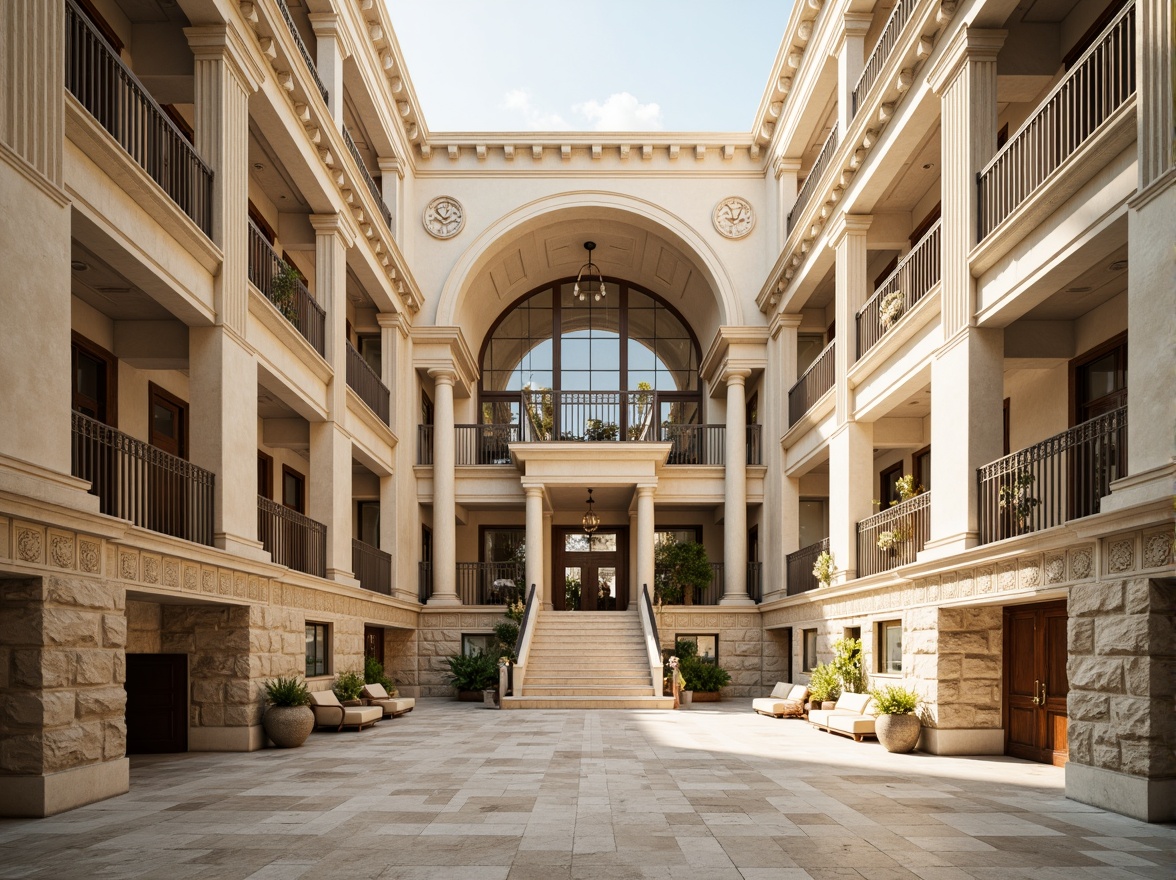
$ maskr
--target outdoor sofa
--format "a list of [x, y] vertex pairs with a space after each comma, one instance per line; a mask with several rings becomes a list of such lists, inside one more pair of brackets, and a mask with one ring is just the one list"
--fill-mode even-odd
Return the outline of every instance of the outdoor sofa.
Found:
[[787, 717], [804, 718], [804, 704], [808, 697], [809, 691], [807, 685], [784, 682], [777, 682], [770, 695], [766, 697], [753, 699], [753, 710], [758, 713], [778, 718]]
[[808, 719], [811, 724], [828, 732], [852, 737], [856, 741], [860, 743], [865, 736], [876, 737], [875, 726], [877, 712], [869, 694], [859, 694], [845, 692], [838, 698], [832, 710], [810, 710]]

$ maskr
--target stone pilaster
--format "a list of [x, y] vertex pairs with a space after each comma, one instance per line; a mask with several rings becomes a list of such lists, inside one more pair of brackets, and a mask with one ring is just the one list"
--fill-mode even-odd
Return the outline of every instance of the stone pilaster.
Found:
[[778, 210], [776, 219], [777, 227], [777, 249], [782, 249], [788, 235], [787, 218], [795, 204], [799, 191], [799, 184], [798, 179], [801, 163], [799, 158], [781, 158], [776, 162], [776, 193]]
[[339, 25], [339, 17], [336, 13], [326, 12], [322, 13], [312, 13], [308, 16], [316, 37], [316, 58], [315, 67], [328, 93], [327, 103], [330, 114], [336, 125], [341, 129], [343, 122], [344, 86], [344, 62], [350, 54]]
[[830, 224], [829, 243], [835, 251], [835, 308], [837, 336], [834, 354], [835, 368], [836, 418], [838, 426], [852, 419], [853, 406], [852, 393], [847, 380], [848, 371], [856, 361], [856, 313], [870, 296], [869, 279], [867, 273], [867, 233], [873, 218], [867, 215], [838, 214]]
[[431, 370], [430, 374], [435, 381], [433, 479], [433, 593], [428, 602], [432, 605], [461, 605], [456, 590], [456, 529], [454, 393], [455, 373], [450, 370]]
[[725, 489], [724, 496], [724, 592], [720, 605], [740, 605], [753, 603], [747, 592], [747, 584], [746, 433], [746, 399], [745, 382], [751, 371], [732, 369], [725, 372], [726, 396]]
[[779, 440], [787, 430], [787, 390], [795, 383], [797, 362], [797, 333], [802, 317], [798, 314], [780, 314], [775, 316], [770, 326], [764, 392], [765, 396], [780, 401], [779, 405], [762, 408], [766, 416], [761, 444], [765, 474], [762, 535], [778, 536], [778, 540], [761, 540], [764, 592], [766, 596], [785, 589], [786, 583], [785, 555], [798, 549], [799, 535], [799, 505], [798, 482], [785, 475], [785, 455]]
[[873, 423], [849, 421], [836, 429], [829, 442], [829, 509], [830, 549], [834, 562], [833, 583], [841, 583], [857, 577], [857, 523], [872, 514], [871, 494], [874, 481], [873, 466]]
[[391, 213], [391, 231], [394, 239], [398, 242], [403, 241], [401, 232], [402, 212], [401, 200], [402, 180], [404, 173], [403, 165], [399, 159], [394, 157], [386, 158], [380, 157], [377, 162], [381, 176], [381, 186], [384, 203]]
[[123, 590], [110, 583], [73, 576], [0, 580], [0, 788], [6, 793], [0, 800], [0, 816], [45, 816], [128, 791], [130, 766], [125, 757], [125, 647], [127, 635]]
[[853, 119], [853, 92], [863, 71], [865, 60], [865, 38], [872, 20], [872, 14], [867, 12], [846, 12], [843, 17], [842, 27], [834, 51], [837, 59], [838, 79], [837, 97], [838, 101], [838, 121], [839, 139], [843, 140]]
[[1176, 820], [1176, 713], [1172, 712], [1176, 688], [1176, 581], [1143, 579], [1084, 584], [1073, 586], [1068, 599], [1069, 759], [1066, 775], [1066, 797], [1148, 821], [1159, 822]]

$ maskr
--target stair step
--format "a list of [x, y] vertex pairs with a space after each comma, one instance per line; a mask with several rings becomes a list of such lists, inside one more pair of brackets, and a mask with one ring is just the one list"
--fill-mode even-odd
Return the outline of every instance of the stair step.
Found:
[[576, 685], [533, 685], [529, 682], [525, 685], [523, 697], [543, 696], [653, 696], [653, 689], [651, 685], [613, 686], [603, 686], [592, 684], [580, 686]]
[[660, 710], [673, 709], [673, 697], [643, 696], [539, 696], [530, 697], [525, 695], [517, 697], [505, 697], [501, 699], [501, 708], [506, 709], [655, 709]]

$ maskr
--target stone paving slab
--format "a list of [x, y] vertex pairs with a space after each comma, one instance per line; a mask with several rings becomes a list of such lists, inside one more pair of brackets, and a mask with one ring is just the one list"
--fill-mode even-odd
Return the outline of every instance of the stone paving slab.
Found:
[[694, 876], [715, 880], [1125, 880], [1176, 878], [1176, 825], [1150, 825], [1065, 799], [1063, 770], [1013, 759], [891, 755], [874, 742], [858, 743], [816, 730], [801, 720], [759, 717], [744, 700], [702, 705], [682, 710], [545, 710], [502, 712], [442, 699], [421, 699], [414, 712], [361, 732], [318, 732], [301, 749], [132, 757], [129, 794], [42, 820], [0, 820], [0, 878], [158, 878], [162, 880], [571, 880], [656, 880]]

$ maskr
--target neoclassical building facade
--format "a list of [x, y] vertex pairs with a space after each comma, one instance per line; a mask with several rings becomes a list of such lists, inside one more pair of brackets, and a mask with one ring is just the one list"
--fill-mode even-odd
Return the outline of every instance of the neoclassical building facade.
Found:
[[[48, 815], [128, 790], [130, 753], [263, 748], [261, 683], [277, 675], [305, 674], [313, 689], [376, 656], [408, 695], [449, 696], [448, 656], [485, 647], [507, 601], [526, 599], [530, 616], [508, 706], [664, 706], [658, 650], [689, 638], [732, 674], [724, 699], [758, 697], [779, 680], [803, 681], [842, 636], [858, 637], [873, 682], [905, 682], [922, 696], [923, 750], [1065, 763], [1068, 796], [1155, 822], [1176, 818], [1176, 580], [1173, 575], [1176, 281], [1171, 5], [1154, 1], [796, 0], [750, 132], [430, 132], [383, 3], [370, 0], [10, 0], [0, 11], [0, 247], [7, 272], [0, 345], [0, 815]], [[713, 579], [686, 604], [657, 606], [655, 547], [669, 536], [706, 547]], [[593, 691], [539, 649], [541, 633], [579, 633], [572, 664], [592, 671]], [[597, 655], [627, 656], [636, 670], [597, 665]]]

